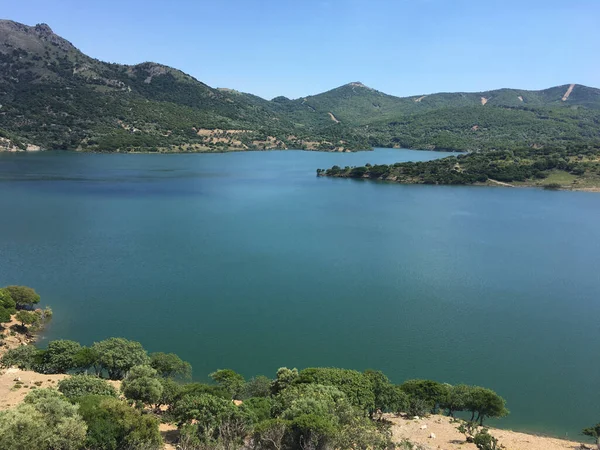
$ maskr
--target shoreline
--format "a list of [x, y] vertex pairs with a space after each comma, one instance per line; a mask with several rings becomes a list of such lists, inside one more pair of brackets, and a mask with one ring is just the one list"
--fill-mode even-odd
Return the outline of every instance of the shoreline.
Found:
[[556, 192], [577, 192], [600, 193], [600, 186], [583, 187], [579, 188], [571, 187], [547, 188], [543, 185], [527, 184], [511, 184], [492, 181], [469, 184], [435, 184], [421, 183], [401, 182], [389, 179], [377, 179], [366, 177], [357, 178], [348, 176], [330, 175], [323, 174], [325, 173], [317, 175], [317, 177], [332, 178], [349, 179], [359, 181], [364, 181], [380, 183], [410, 186], [434, 186], [457, 187], [481, 187], [500, 188], [504, 189], [509, 188], [513, 188], [521, 190], [526, 189], [532, 189]]

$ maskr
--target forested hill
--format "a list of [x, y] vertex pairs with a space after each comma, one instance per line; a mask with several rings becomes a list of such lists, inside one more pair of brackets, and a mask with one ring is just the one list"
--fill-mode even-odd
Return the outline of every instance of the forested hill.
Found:
[[573, 143], [584, 144], [600, 138], [600, 90], [579, 85], [564, 85], [540, 91], [508, 89], [477, 93], [444, 93], [403, 98], [391, 96], [354, 82], [321, 94], [292, 100], [280, 96], [270, 101], [230, 89], [213, 88], [178, 70], [151, 62], [130, 66], [102, 62], [85, 55], [69, 42], [53, 33], [48, 25], [42, 24], [32, 27], [0, 19], [0, 149], [22, 148], [69, 149], [111, 151], [217, 151], [239, 149], [300, 148], [318, 150], [352, 150], [383, 146], [475, 151], [549, 145], [566, 147]]

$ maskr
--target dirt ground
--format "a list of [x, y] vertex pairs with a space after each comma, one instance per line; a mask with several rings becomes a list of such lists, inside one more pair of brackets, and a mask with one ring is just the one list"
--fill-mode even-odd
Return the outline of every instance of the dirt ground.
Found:
[[[453, 450], [457, 449], [466, 450], [478, 450], [474, 444], [465, 442], [465, 436], [456, 430], [457, 424], [450, 423], [451, 418], [445, 416], [433, 415], [427, 418], [421, 418], [417, 420], [409, 420], [391, 415], [385, 415], [386, 419], [393, 423], [392, 430], [394, 441], [398, 442], [405, 439], [424, 446], [429, 449]], [[504, 446], [508, 450], [563, 450], [568, 449], [572, 450], [581, 448], [581, 442], [577, 442], [533, 435], [505, 430], [491, 428], [489, 433], [498, 439], [498, 443]], [[592, 444], [586, 444], [589, 448], [593, 448]]]
[[47, 375], [29, 371], [24, 371], [15, 368], [11, 368], [0, 371], [0, 410], [4, 410], [12, 407], [20, 403], [23, 399], [32, 389], [41, 388], [56, 388], [58, 382], [68, 376], [66, 375]]

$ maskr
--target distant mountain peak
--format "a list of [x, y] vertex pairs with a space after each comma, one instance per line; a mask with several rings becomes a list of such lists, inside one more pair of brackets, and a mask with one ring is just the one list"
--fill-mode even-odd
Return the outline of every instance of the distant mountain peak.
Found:
[[369, 89], [373, 89], [365, 85], [361, 82], [359, 81], [355, 81], [357, 82], [351, 82], [346, 85], [348, 86], [355, 87], [359, 87]]
[[40, 33], [41, 34], [54, 34], [53, 30], [51, 28], [48, 24], [44, 23], [39, 23], [41, 24], [36, 24], [34, 28], [36, 32]]
[[45, 41], [65, 51], [75, 50], [75, 47], [67, 40], [54, 33], [50, 26], [45, 23], [41, 23], [34, 26], [30, 26], [9, 20], [0, 20], [0, 35], [2, 38], [1, 46], [31, 51], [39, 50], [39, 45]]

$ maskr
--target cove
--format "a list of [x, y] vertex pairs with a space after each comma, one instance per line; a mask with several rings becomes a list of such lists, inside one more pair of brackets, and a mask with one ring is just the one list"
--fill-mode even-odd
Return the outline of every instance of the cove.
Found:
[[342, 179], [316, 178], [316, 168], [424, 160], [448, 155], [444, 153], [378, 149], [373, 152], [341, 154], [293, 151], [209, 154], [138, 155], [49, 152], [34, 154], [0, 154], [0, 285], [23, 284], [35, 287], [56, 314], [43, 339], [68, 338], [87, 344], [115, 335], [141, 341], [149, 351], [175, 352], [193, 365], [196, 380], [205, 380], [214, 369], [231, 368], [249, 377], [260, 374], [273, 376], [278, 367], [334, 366], [358, 369], [382, 369], [395, 383], [410, 378], [431, 378], [442, 382], [476, 384], [492, 388], [506, 398], [511, 415], [495, 424], [512, 429], [578, 438], [580, 428], [598, 422], [600, 365], [595, 353], [600, 341], [600, 275], [600, 194], [460, 186], [410, 186]]

